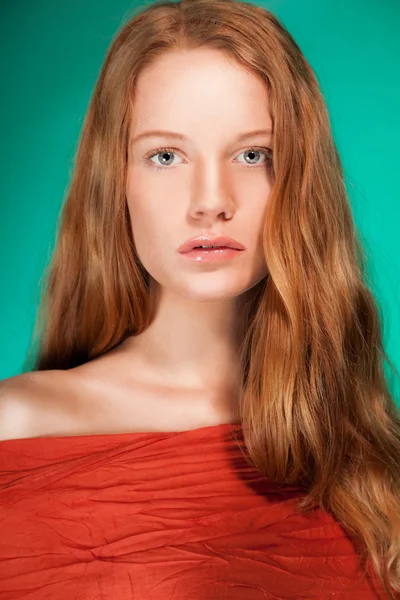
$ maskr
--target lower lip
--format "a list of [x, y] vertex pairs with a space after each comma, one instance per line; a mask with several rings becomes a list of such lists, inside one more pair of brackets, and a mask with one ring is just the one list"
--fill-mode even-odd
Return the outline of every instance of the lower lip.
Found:
[[184, 256], [190, 259], [200, 262], [205, 262], [218, 261], [230, 259], [235, 257], [239, 255], [244, 250], [239, 250], [231, 248], [225, 247], [226, 248], [206, 249], [202, 249], [198, 248], [182, 254]]

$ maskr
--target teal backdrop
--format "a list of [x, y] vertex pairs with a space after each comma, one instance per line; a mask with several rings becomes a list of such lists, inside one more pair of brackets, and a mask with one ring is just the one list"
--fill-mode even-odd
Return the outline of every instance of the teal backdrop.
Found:
[[[150, 3], [120, 0], [20, 0], [17, 2], [2, 2], [0, 7], [1, 85], [1, 131], [0, 260], [0, 380], [21, 373], [28, 348], [38, 305], [39, 283], [54, 246], [57, 219], [69, 185], [78, 138], [90, 97], [108, 48], [116, 32], [129, 18], [138, 5], [143, 7]], [[382, 310], [385, 349], [396, 368], [400, 371], [400, 268], [399, 215], [400, 72], [399, 68], [400, 46], [400, 2], [394, 0], [260, 0], [256, 3], [271, 10], [292, 34], [316, 73], [329, 109], [334, 137], [342, 158], [355, 221], [366, 250], [372, 289]], [[399, 405], [398, 383], [387, 371], [396, 401]]]

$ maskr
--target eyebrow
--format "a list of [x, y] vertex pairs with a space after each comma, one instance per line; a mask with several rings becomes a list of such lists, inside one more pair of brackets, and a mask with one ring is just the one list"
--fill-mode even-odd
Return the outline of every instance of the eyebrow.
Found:
[[[151, 137], [158, 137], [171, 138], [178, 139], [182, 141], [187, 141], [187, 137], [184, 135], [176, 132], [158, 129], [158, 130], [145, 131], [138, 135], [132, 138], [131, 142], [132, 144], [144, 138]], [[260, 129], [252, 131], [243, 133], [237, 136], [236, 141], [243, 141], [249, 138], [264, 135], [268, 135], [273, 134], [272, 129]]]

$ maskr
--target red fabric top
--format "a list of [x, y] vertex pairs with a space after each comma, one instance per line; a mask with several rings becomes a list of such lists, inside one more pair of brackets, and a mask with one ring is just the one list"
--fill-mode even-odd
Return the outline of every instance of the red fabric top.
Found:
[[333, 517], [317, 508], [304, 515], [296, 514], [296, 498], [305, 493], [294, 486], [279, 487], [258, 473], [245, 459], [230, 433], [241, 425], [225, 424], [182, 432], [105, 434], [4, 440], [0, 442], [0, 600], [53, 600], [287, 600], [298, 599], [371, 600], [388, 598], [376, 578], [373, 584], [363, 576], [353, 544]]

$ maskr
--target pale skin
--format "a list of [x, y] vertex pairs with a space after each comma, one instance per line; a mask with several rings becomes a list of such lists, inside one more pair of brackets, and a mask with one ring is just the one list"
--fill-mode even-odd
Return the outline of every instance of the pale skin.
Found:
[[[266, 160], [272, 146], [272, 128], [267, 89], [263, 81], [218, 50], [202, 49], [166, 53], [139, 76], [129, 136], [126, 194], [136, 249], [140, 260], [150, 275], [150, 285], [155, 318], [142, 334], [128, 339], [112, 351], [82, 366], [66, 371], [51, 371], [20, 375], [0, 382], [1, 412], [0, 438], [107, 433], [134, 431], [178, 431], [238, 420], [238, 397], [236, 393], [239, 369], [238, 347], [243, 334], [244, 304], [256, 286], [268, 273], [262, 246], [262, 230], [273, 179]], [[187, 239], [204, 233], [230, 236], [243, 244], [247, 249], [234, 259], [215, 263], [196, 263], [180, 255], [176, 249]], [[135, 138], [146, 132], [163, 129], [185, 135], [185, 140], [164, 136]], [[163, 164], [161, 148], [170, 151], [167, 167]], [[251, 148], [261, 152], [251, 162], [246, 156]], [[265, 131], [240, 140], [238, 136], [260, 130]]]

